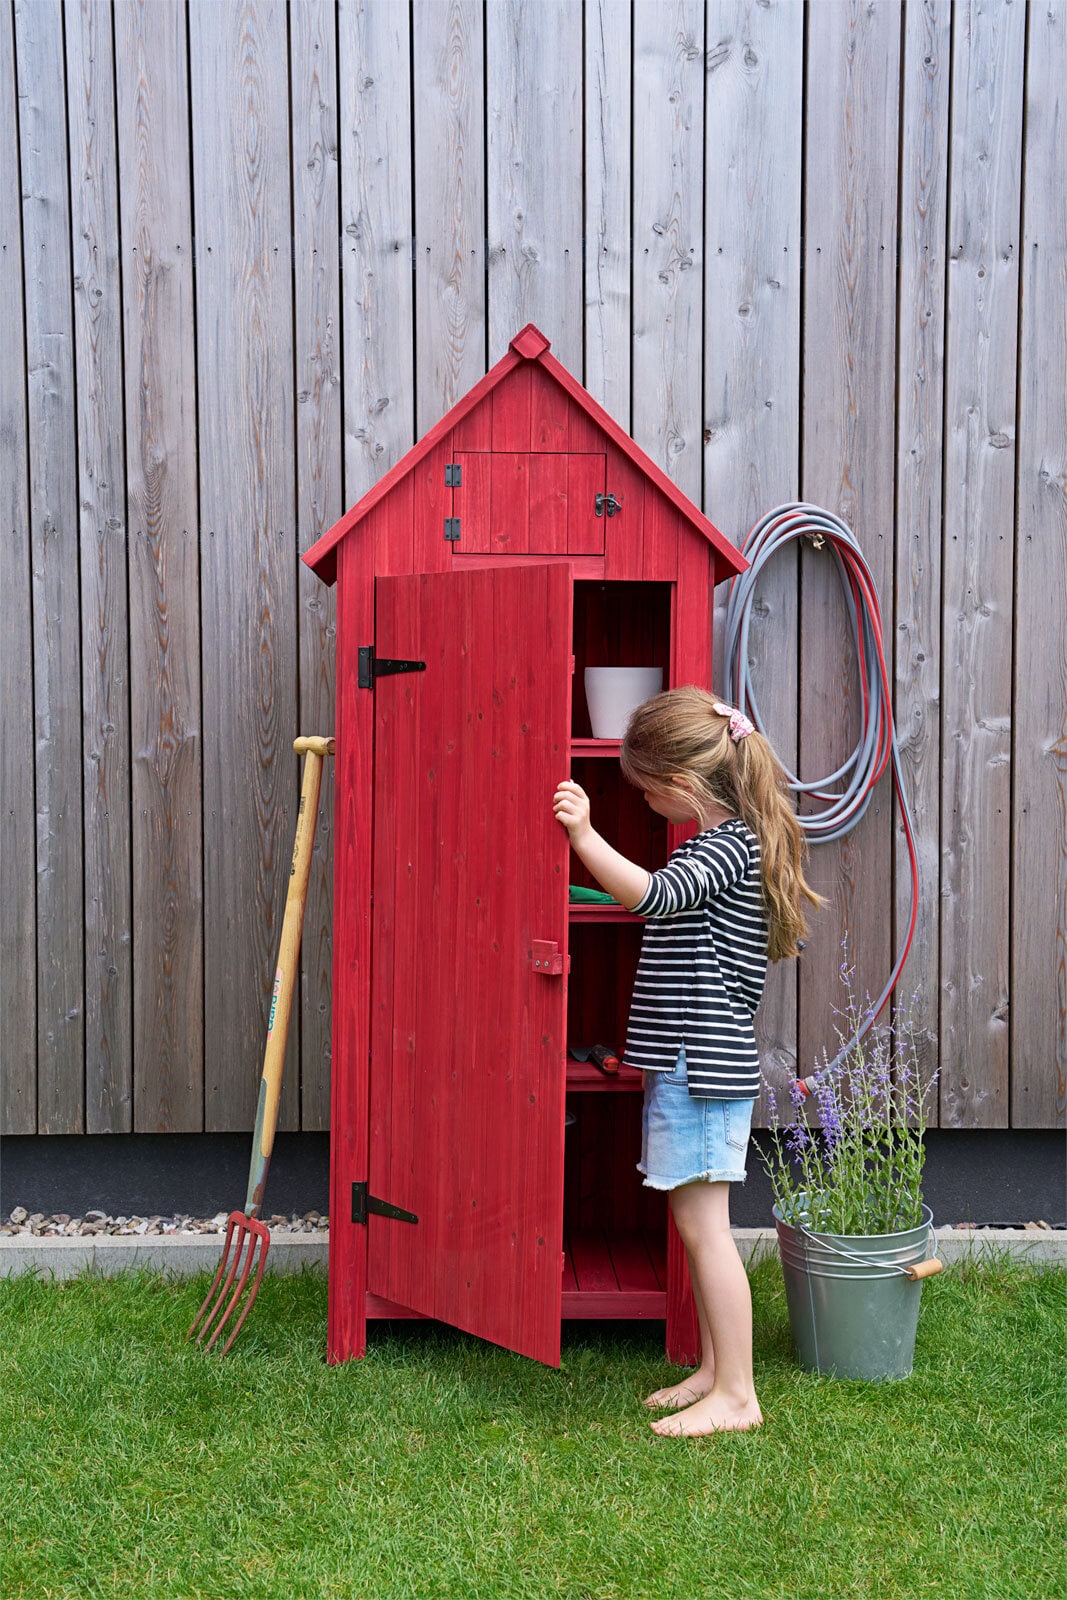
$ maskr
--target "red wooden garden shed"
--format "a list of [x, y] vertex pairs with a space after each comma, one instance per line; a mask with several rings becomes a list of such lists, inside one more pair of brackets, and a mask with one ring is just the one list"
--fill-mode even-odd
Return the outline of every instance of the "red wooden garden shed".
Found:
[[744, 559], [550, 353], [549, 340], [529, 324], [488, 374], [309, 551], [304, 560], [338, 595], [329, 1360], [361, 1356], [368, 1316], [432, 1316], [556, 1366], [562, 1317], [666, 1317], [668, 1354], [680, 1361], [696, 1357], [696, 1332], [682, 1249], [668, 1227], [665, 1197], [640, 1185], [640, 1075], [624, 1068], [615, 1078], [568, 1056], [568, 1043], [623, 1042], [641, 921], [618, 908], [571, 903], [570, 884], [590, 884], [551, 810], [555, 784], [570, 772], [591, 792], [596, 823], [635, 860], [658, 866], [684, 834], [652, 814], [619, 773], [618, 744], [592, 738], [582, 685], [585, 665], [660, 665], [665, 685], [711, 682], [712, 587], [745, 567]]

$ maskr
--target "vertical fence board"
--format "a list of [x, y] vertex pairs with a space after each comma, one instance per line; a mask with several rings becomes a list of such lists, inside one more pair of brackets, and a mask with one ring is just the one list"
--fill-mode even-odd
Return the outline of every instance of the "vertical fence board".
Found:
[[967, 0], [956, 7], [953, 52], [945, 453], [942, 645], [943, 651], [941, 1045], [940, 1111], [942, 1126], [1007, 1126], [1011, 751], [1011, 682], [1017, 317], [1025, 8]]
[[632, 139], [632, 25], [630, 0], [590, 0], [585, 9], [585, 301], [584, 382], [587, 389], [628, 433], [631, 427], [631, 180], [629, 156]]
[[37, 827], [37, 986], [38, 1132], [72, 1133], [84, 1131], [84, 971], [81, 653], [79, 604], [73, 601], [79, 570], [71, 264], [62, 10], [58, 2], [16, 5], [15, 29], [20, 125], [28, 386], [29, 488], [33, 573], [33, 644]]
[[415, 225], [416, 436], [420, 436], [477, 383], [486, 369], [484, 120], [481, 88], [485, 81], [482, 0], [416, 0], [413, 10]]
[[634, 8], [633, 215], [634, 241], [633, 322], [633, 437], [695, 503], [701, 504], [702, 451], [701, 334], [703, 249], [704, 18], [702, 0], [673, 0], [666, 6], [654, 0], [637, 0]]
[[[312, 0], [291, 9], [296, 375], [296, 481], [298, 546], [304, 553], [339, 517], [345, 507], [342, 489], [338, 141], [338, 71], [334, 6], [327, 0]], [[332, 860], [334, 827], [334, 772], [328, 764], [322, 785], [301, 947], [300, 1126], [310, 1131], [329, 1127], [331, 1040], [330, 995], [333, 952]], [[302, 565], [298, 569], [300, 733], [327, 734], [334, 732], [336, 598]]]
[[132, 922], [130, 844], [128, 601], [122, 363], [123, 359], [118, 227], [118, 189], [111, 12], [100, 0], [77, 0], [64, 6], [70, 155], [80, 534], [85, 850], [85, 1110], [87, 1132], [129, 1132], [133, 1122], [132, 1041]]
[[578, 0], [492, 0], [486, 11], [486, 92], [488, 127], [489, 363], [494, 363], [505, 354], [509, 341], [526, 322], [534, 321], [551, 341], [553, 353], [574, 374], [582, 376], [583, 235], [581, 6]]
[[[23, 286], [23, 261], [18, 159], [0, 162], [0, 338], [0, 591], [3, 597], [3, 626], [0, 632], [0, 854], [3, 885], [3, 915], [0, 919], [0, 1012], [4, 1019], [0, 1050], [0, 1133], [29, 1134], [36, 1131], [37, 1062], [33, 639], [32, 632], [30, 521], [27, 476], [26, 364]], [[0, 13], [0, 146], [9, 153], [18, 151], [13, 13], [7, 4]]]
[[[904, 50], [899, 315], [898, 393], [895, 717], [906, 796], [912, 816], [919, 882], [913, 945], [898, 985], [897, 1000], [910, 1018], [924, 1082], [937, 1066], [939, 937], [940, 793], [940, 539], [944, 381], [943, 353], [948, 112], [951, 57], [951, 11], [947, 0], [925, 0], [907, 8]], [[910, 914], [911, 870], [904, 827], [897, 815], [895, 861], [896, 907], [894, 950], [904, 939]], [[935, 1093], [928, 1102], [928, 1120], [935, 1126], [939, 1110]]]
[[[708, 89], [705, 149], [705, 258], [704, 501], [707, 514], [736, 545], [764, 512], [797, 497], [799, 464], [801, 179], [803, 59], [803, 10], [799, 0], [764, 6], [753, 0], [718, 0], [709, 6], [707, 39]], [[796, 676], [798, 575], [796, 550], [786, 550], [764, 571], [753, 612], [747, 665], [765, 729], [780, 757], [795, 770], [797, 758]], [[756, 1022], [763, 1072], [780, 1088], [797, 1074], [796, 963], [773, 965]], [[714, 681], [725, 697], [733, 692], [724, 669], [724, 626], [728, 585], [716, 591]]]
[[[881, 598], [886, 637], [892, 638], [893, 573], [895, 320], [900, 13], [898, 5], [849, 3], [820, 8], [809, 38], [806, 85], [807, 117], [802, 497], [840, 515], [854, 532], [870, 566]], [[819, 845], [812, 855], [812, 883], [831, 903], [813, 922], [813, 937], [800, 966], [800, 1060], [809, 1064], [836, 1046], [834, 1009], [846, 1001], [838, 973], [846, 935], [860, 1003], [878, 994], [891, 969], [892, 880], [891, 794], [888, 776], [880, 782], [865, 816], [844, 842]], [[832, 557], [806, 549], [801, 554], [800, 770], [808, 782], [836, 770], [857, 742], [860, 711], [854, 646]]]
[[[197, 321], [199, 366], [203, 624], [204, 800], [207, 835], [205, 886], [205, 1124], [208, 1132], [244, 1127], [254, 1114], [296, 811], [298, 768], [290, 745], [296, 722], [295, 500], [291, 412], [292, 350], [289, 100], [286, 13], [281, 5], [251, 0], [238, 5], [196, 5], [190, 11], [194, 186], [197, 227]], [[295, 1035], [290, 1035], [279, 1126], [294, 1125], [297, 1102]]]
[[413, 301], [411, 278], [411, 221], [409, 19], [407, 6], [379, 6], [371, 0], [342, 0], [339, 11], [341, 106], [341, 204], [344, 262], [343, 280], [345, 445], [345, 503], [353, 505], [414, 442]]
[[124, 0], [115, 13], [124, 312], [130, 591], [130, 701], [133, 837], [134, 994], [134, 1125], [137, 1131], [200, 1131], [203, 1117], [203, 834], [202, 829], [200, 628], [192, 227], [185, 12], [179, 0]]
[[1013, 718], [1011, 1120], [1015, 1127], [1049, 1127], [1062, 1123], [1067, 1099], [1067, 659], [1063, 602], [1067, 592], [1067, 420], [1063, 379], [1067, 366], [1067, 204], [1063, 168], [1067, 121], [1067, 4], [1053, 0], [1030, 8], [1024, 162], [1025, 217], [1023, 230], [1018, 461], [1017, 575]]

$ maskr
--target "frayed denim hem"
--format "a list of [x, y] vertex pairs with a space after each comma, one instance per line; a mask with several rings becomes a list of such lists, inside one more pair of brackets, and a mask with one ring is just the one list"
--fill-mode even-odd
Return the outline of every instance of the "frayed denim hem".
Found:
[[664, 1180], [645, 1175], [645, 1169], [638, 1163], [637, 1170], [643, 1174], [643, 1186], [662, 1192], [668, 1192], [695, 1182], [731, 1182], [744, 1183], [748, 1177], [746, 1172], [706, 1170], [675, 1181]]

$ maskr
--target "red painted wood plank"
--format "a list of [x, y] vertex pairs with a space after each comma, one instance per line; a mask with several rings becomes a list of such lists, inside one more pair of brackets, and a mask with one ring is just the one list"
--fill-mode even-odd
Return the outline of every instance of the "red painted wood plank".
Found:
[[569, 500], [568, 457], [564, 454], [530, 454], [529, 461], [529, 549], [535, 553], [565, 555], [568, 549], [568, 528], [572, 509]]
[[642, 1235], [637, 1232], [609, 1229], [607, 1233], [607, 1244], [618, 1283], [621, 1292], [660, 1292], [662, 1287]]
[[532, 451], [567, 452], [570, 448], [570, 417], [571, 401], [564, 391], [538, 367], [534, 365], [531, 370], [531, 424], [529, 447]]
[[[417, 763], [421, 674], [404, 674], [377, 679], [375, 690], [362, 692], [375, 706], [374, 977], [371, 1082], [370, 1193], [421, 1217], [426, 1216], [428, 1176], [417, 1158], [419, 1139], [414, 1067], [417, 1014], [420, 913], [418, 858], [420, 842], [414, 795], [421, 778]], [[376, 1217], [369, 1220], [369, 1281], [376, 1292], [428, 1313], [433, 1295], [410, 1254], [390, 1248], [397, 1226]], [[417, 607], [403, 607], [396, 586], [379, 584], [373, 637], [376, 650], [382, 656], [421, 660], [422, 641]]]
[[[643, 577], [647, 580], [673, 580], [677, 578], [679, 567], [679, 548], [682, 542], [695, 539], [692, 531], [683, 523], [677, 510], [661, 496], [650, 490], [646, 499], [644, 517]], [[710, 606], [710, 592], [707, 600]]]
[[691, 684], [711, 688], [712, 629], [711, 553], [696, 540], [684, 537], [679, 541], [678, 560], [678, 580], [674, 598], [674, 612], [672, 620], [672, 652], [671, 681], [673, 685]]
[[492, 448], [494, 452], [528, 452], [531, 437], [532, 397], [532, 374], [529, 365], [525, 363], [507, 375], [495, 389], [492, 398]]
[[[455, 773], [439, 772], [435, 823], [444, 848], [481, 853], [483, 861], [457, 863], [456, 890], [465, 899], [457, 942], [441, 941], [439, 975], [431, 979], [435, 1005], [448, 1004], [454, 1049], [469, 1056], [472, 1093], [450, 1093], [446, 1078], [436, 1112], [442, 1136], [437, 1148], [437, 1196], [438, 1232], [435, 1313], [441, 1320], [499, 1340], [500, 1286], [487, 1271], [478, 1271], [485, 1233], [486, 1171], [494, 1158], [495, 1109], [486, 1079], [486, 1065], [499, 1044], [485, 991], [467, 970], [468, 959], [494, 947], [491, 927], [493, 894], [484, 889], [493, 872], [496, 839], [492, 795], [485, 780], [493, 765], [493, 696], [498, 687], [496, 677], [485, 669], [486, 659], [495, 663], [494, 582], [489, 578], [461, 581], [456, 606], [449, 619], [457, 667], [448, 677], [450, 705], [442, 709], [448, 759], [455, 762]], [[438, 940], [445, 931], [438, 922]]]
[[414, 570], [414, 474], [398, 483], [392, 493], [375, 508], [368, 518], [361, 536], [372, 544], [375, 575], [409, 573]]
[[562, 1316], [564, 1320], [663, 1320], [666, 1313], [666, 1295], [662, 1292], [586, 1292], [580, 1291], [564, 1293], [562, 1300]]
[[492, 399], [490, 395], [482, 403], [468, 412], [465, 417], [456, 420], [453, 435], [453, 443], [456, 450], [487, 452], [492, 450], [492, 422], [493, 410]]
[[[550, 566], [530, 570], [523, 590], [536, 626], [521, 628], [502, 573], [497, 574], [497, 636], [520, 634], [520, 666], [529, 698], [519, 697], [510, 720], [498, 720], [495, 743], [509, 742], [523, 757], [515, 787], [516, 796], [525, 789], [524, 803], [515, 805], [509, 838], [525, 838], [534, 866], [528, 915], [529, 939], [547, 939], [566, 949], [568, 843], [551, 813], [551, 798], [560, 774], [566, 771], [569, 747], [571, 680], [569, 670], [573, 601], [571, 577], [566, 567]], [[540, 1040], [541, 1050], [520, 1050], [519, 1104], [538, 1109], [530, 1157], [515, 1169], [521, 1184], [516, 1193], [522, 1215], [543, 1219], [529, 1271], [519, 1279], [520, 1313], [531, 1350], [554, 1348], [558, 1364], [560, 1303], [559, 1251], [562, 1245], [567, 977], [545, 978], [523, 967], [525, 986], [514, 985], [515, 1014], [509, 1031], [511, 1039]], [[534, 730], [544, 730], [541, 739], [530, 743]]]
[[461, 470], [461, 485], [453, 491], [452, 514], [460, 520], [460, 541], [450, 545], [452, 566], [455, 567], [458, 558], [475, 553], [487, 553], [492, 550], [491, 521], [491, 476], [493, 457], [489, 452], [470, 452], [456, 448], [453, 452], [453, 461]]
[[413, 486], [413, 566], [410, 570], [421, 572], [437, 572], [451, 570], [452, 545], [444, 538], [444, 519], [453, 515], [454, 490], [445, 486], [445, 466], [453, 460], [453, 441], [450, 434], [413, 467], [411, 478]]
[[365, 1230], [350, 1223], [352, 1182], [366, 1178], [368, 1157], [368, 1053], [370, 1018], [370, 883], [372, 707], [370, 696], [357, 688], [357, 645], [370, 635], [372, 586], [370, 541], [348, 545], [339, 562], [336, 750], [334, 770], [336, 824], [334, 850], [335, 900], [333, 995], [333, 1055], [331, 1080], [330, 1231], [327, 1359], [332, 1363], [362, 1356], [365, 1348], [367, 1273]]
[[[534, 553], [523, 562], [527, 565], [568, 565], [574, 578], [592, 581], [602, 580], [604, 573], [604, 558], [595, 556], [587, 557], [567, 555], [542, 555]], [[475, 570], [500, 566], [510, 559], [495, 552], [487, 553], [465, 552], [458, 547], [453, 556], [453, 570]]]
[[490, 459], [490, 549], [501, 554], [515, 555], [528, 553], [530, 546], [530, 457], [528, 453], [494, 451]]
[[569, 409], [569, 448], [573, 451], [604, 453], [605, 448], [605, 437], [602, 429], [597, 426], [584, 407], [575, 399], [571, 397]]
[[653, 497], [653, 490], [646, 494], [644, 477], [623, 452], [609, 445], [606, 454], [605, 482], [607, 491], [614, 495], [621, 508], [608, 520], [605, 545], [606, 575], [610, 579], [626, 581], [640, 581], [644, 574], [645, 500]]
[[605, 493], [606, 477], [605, 459], [602, 453], [571, 453], [569, 457], [556, 458], [566, 465], [566, 549], [574, 554], [604, 554], [611, 520], [605, 515], [596, 515], [596, 497]]
[[619, 1286], [604, 1234], [601, 1230], [586, 1229], [573, 1232], [570, 1239], [571, 1256], [580, 1293], [603, 1293], [618, 1294]]

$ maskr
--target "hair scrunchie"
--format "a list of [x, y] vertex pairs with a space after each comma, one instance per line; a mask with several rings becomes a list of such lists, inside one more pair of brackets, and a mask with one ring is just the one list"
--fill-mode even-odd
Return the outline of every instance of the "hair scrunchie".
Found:
[[713, 708], [716, 713], [729, 719], [729, 735], [731, 740], [736, 743], [754, 732], [755, 728], [753, 723], [739, 710], [720, 702], [713, 702]]

